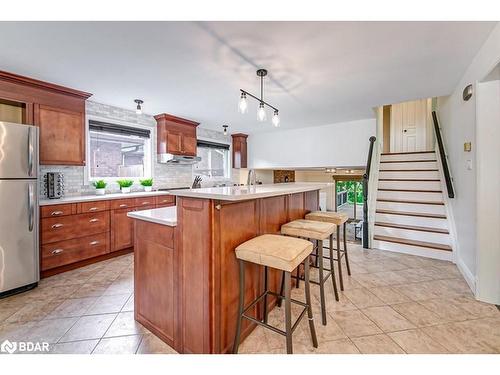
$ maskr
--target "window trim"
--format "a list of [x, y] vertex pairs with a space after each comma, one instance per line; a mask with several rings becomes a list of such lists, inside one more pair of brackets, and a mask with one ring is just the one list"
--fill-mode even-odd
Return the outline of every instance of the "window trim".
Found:
[[114, 183], [118, 180], [127, 178], [132, 180], [136, 183], [139, 183], [139, 179], [154, 178], [153, 171], [155, 152], [156, 128], [151, 126], [137, 124], [110, 118], [95, 116], [91, 115], [87, 115], [85, 120], [86, 124], [85, 134], [86, 138], [85, 146], [86, 162], [84, 168], [84, 185], [89, 186], [94, 179], [90, 179], [90, 168], [89, 164], [90, 158], [90, 129], [89, 124], [91, 120], [110, 123], [135, 128], [145, 129], [150, 131], [150, 157], [145, 159], [145, 177], [108, 177], [104, 179], [110, 183]]
[[[221, 181], [231, 181], [232, 177], [232, 141], [228, 141], [222, 140], [206, 137], [201, 136], [197, 136], [197, 141], [203, 141], [213, 143], [218, 143], [226, 145], [229, 145], [228, 166], [228, 176], [223, 178], [219, 177], [210, 177], [203, 175], [202, 177], [204, 182]], [[193, 167], [192, 171], [193, 179], [197, 174], [195, 168]]]

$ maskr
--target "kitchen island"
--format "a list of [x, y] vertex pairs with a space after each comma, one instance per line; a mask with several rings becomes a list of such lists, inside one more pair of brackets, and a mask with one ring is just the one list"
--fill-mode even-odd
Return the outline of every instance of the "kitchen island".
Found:
[[[303, 217], [306, 213], [318, 209], [320, 189], [327, 187], [328, 183], [290, 183], [237, 187], [210, 188], [173, 191], [177, 198], [175, 217], [173, 208], [160, 212], [156, 210], [140, 211], [128, 214], [135, 219], [135, 244], [134, 251], [135, 273], [135, 319], [180, 353], [231, 353], [236, 325], [238, 296], [238, 267], [234, 249], [240, 244], [256, 236], [267, 233], [278, 234], [282, 224]], [[246, 271], [246, 286], [245, 299], [247, 303], [256, 298], [263, 290], [263, 268], [248, 264]], [[269, 285], [271, 290], [279, 291], [280, 272], [270, 272]], [[242, 327], [242, 338], [246, 337], [255, 327], [254, 323], [246, 320]], [[247, 313], [261, 319], [262, 306], [257, 305]], [[269, 308], [273, 308], [276, 301], [270, 297]]]

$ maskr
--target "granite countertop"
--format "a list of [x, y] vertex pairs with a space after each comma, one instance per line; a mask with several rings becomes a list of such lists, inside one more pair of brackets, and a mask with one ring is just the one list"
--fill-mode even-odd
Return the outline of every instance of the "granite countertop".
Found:
[[167, 207], [138, 211], [127, 212], [127, 216], [132, 218], [159, 224], [173, 227], [177, 225], [177, 210], [176, 206]]
[[276, 196], [317, 190], [329, 187], [334, 185], [334, 183], [316, 183], [298, 182], [296, 183], [291, 183], [269, 184], [246, 186], [219, 187], [211, 188], [191, 189], [171, 191], [171, 194], [176, 196], [185, 197], [234, 201], [246, 200]]
[[69, 203], [85, 202], [90, 201], [109, 200], [151, 196], [168, 195], [172, 193], [165, 191], [153, 191], [151, 192], [142, 192], [120, 193], [113, 193], [102, 195], [81, 195], [64, 197], [59, 199], [50, 199], [44, 198], [39, 200], [39, 205], [42, 206]]

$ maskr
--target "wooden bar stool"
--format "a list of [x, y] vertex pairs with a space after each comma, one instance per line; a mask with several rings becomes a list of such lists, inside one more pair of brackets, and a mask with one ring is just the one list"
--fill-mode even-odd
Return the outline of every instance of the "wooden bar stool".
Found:
[[[317, 247], [316, 245], [317, 254], [312, 254], [319, 260], [318, 265], [314, 267], [319, 269], [319, 278], [318, 282], [311, 280], [311, 282], [319, 285], [320, 289], [321, 310], [322, 318], [322, 324], [327, 325], [326, 316], [326, 308], [324, 284], [330, 276], [331, 277], [333, 285], [336, 300], [339, 300], [335, 276], [334, 273], [333, 250], [330, 251], [330, 269], [327, 269], [327, 275], [324, 274], [323, 250], [323, 241], [329, 238], [331, 242], [336, 225], [324, 222], [300, 219], [285, 224], [281, 226], [281, 233], [285, 235], [309, 239], [317, 241]], [[309, 258], [304, 262], [304, 266], [309, 263]], [[300, 278], [300, 273], [298, 273], [298, 278]], [[283, 277], [282, 279], [282, 289], [283, 287]]]
[[[309, 273], [308, 261], [306, 262], [304, 274], [305, 278], [305, 293], [306, 303], [291, 299], [291, 272], [311, 254], [313, 246], [309, 241], [285, 236], [266, 234], [257, 237], [243, 243], [237, 247], [235, 251], [239, 264], [239, 311], [235, 339], [233, 347], [233, 353], [237, 353], [240, 342], [241, 327], [242, 319], [245, 318], [257, 324], [269, 329], [286, 337], [287, 354], [292, 354], [293, 350], [292, 339], [292, 334], [307, 311], [311, 336], [314, 348], [318, 347], [310, 298]], [[247, 306], [244, 306], [245, 288], [245, 262], [253, 263], [264, 266], [264, 292]], [[268, 309], [267, 300], [267, 295], [274, 295], [278, 300], [285, 299], [285, 331], [267, 324]], [[283, 271], [285, 276], [285, 297], [268, 290], [268, 267]], [[244, 314], [264, 298], [264, 316], [262, 321]], [[291, 320], [291, 302], [303, 306], [303, 310], [292, 326]]]
[[[340, 289], [344, 291], [342, 268], [341, 263], [342, 257], [345, 257], [346, 264], [347, 270], [349, 277], [351, 274], [348, 256], [347, 246], [346, 227], [348, 219], [348, 215], [342, 213], [326, 211], [315, 211], [310, 213], [305, 216], [306, 219], [320, 222], [324, 222], [328, 223], [335, 224], [336, 228], [336, 240], [337, 244], [336, 248], [337, 254], [337, 258], [333, 259], [338, 262]], [[343, 250], [340, 249], [340, 227], [343, 226], [343, 244], [344, 242]], [[330, 238], [330, 252], [333, 246], [332, 242], [333, 242]]]

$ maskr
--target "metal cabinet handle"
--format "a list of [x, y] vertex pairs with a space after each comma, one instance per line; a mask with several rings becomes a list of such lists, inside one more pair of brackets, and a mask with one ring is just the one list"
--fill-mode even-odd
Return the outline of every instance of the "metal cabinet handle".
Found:
[[51, 216], [58, 216], [63, 214], [63, 211], [53, 211], [52, 213], [51, 211]]
[[88, 221], [91, 223], [97, 222], [100, 220], [96, 218], [93, 218]]
[[120, 204], [119, 207], [122, 208], [128, 207], [128, 205], [126, 204]]
[[52, 224], [52, 229], [55, 229], [63, 227], [63, 224], [57, 223], [53, 225]]
[[62, 253], [64, 250], [62, 249], [56, 249], [51, 252], [53, 255], [57, 255]]
[[91, 209], [90, 207], [88, 211], [95, 211], [99, 209], [96, 207], [91, 207]]
[[143, 202], [141, 204], [143, 205], [147, 205], [151, 203], [149, 202]]
[[97, 241], [93, 241], [88, 244], [92, 246], [99, 244], [99, 241], [95, 240]]

